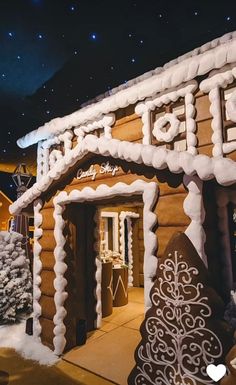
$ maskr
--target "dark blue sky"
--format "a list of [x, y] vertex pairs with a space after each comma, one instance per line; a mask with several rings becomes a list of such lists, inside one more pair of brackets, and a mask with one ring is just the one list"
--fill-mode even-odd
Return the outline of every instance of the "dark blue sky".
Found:
[[236, 29], [236, 0], [168, 0], [14, 0], [0, 0], [0, 98], [1, 130], [0, 163], [10, 162], [16, 163], [26, 158], [33, 162], [35, 158], [27, 155], [29, 151], [17, 148], [16, 139], [41, 125], [52, 118], [70, 113], [79, 108], [83, 102], [149, 70], [162, 65], [166, 62], [206, 42]]

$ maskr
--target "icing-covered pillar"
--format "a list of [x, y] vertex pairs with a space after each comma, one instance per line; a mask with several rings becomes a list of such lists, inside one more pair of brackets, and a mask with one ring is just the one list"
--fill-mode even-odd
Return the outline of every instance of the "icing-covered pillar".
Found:
[[49, 150], [45, 145], [44, 141], [40, 141], [38, 144], [37, 155], [37, 182], [39, 182], [41, 178], [47, 174], [49, 170], [49, 166], [48, 162], [49, 156]]
[[207, 257], [205, 253], [204, 246], [206, 238], [205, 232], [203, 227], [203, 223], [205, 218], [205, 211], [204, 209], [202, 192], [203, 182], [196, 176], [189, 176], [185, 175], [183, 179], [184, 184], [188, 190], [188, 194], [185, 200], [183, 205], [184, 211], [191, 221], [185, 232], [188, 237], [196, 249], [199, 255], [207, 267]]
[[143, 103], [139, 103], [135, 108], [135, 113], [141, 117], [143, 125], [142, 127], [143, 139], [142, 143], [147, 145], [151, 144], [151, 112], [149, 107]]
[[42, 268], [42, 263], [40, 259], [40, 255], [42, 248], [39, 241], [43, 233], [43, 231], [41, 227], [43, 218], [40, 212], [42, 208], [42, 201], [39, 199], [34, 202], [34, 252], [33, 275], [33, 310], [34, 314], [33, 329], [33, 333], [34, 337], [40, 339], [41, 330], [41, 326], [39, 320], [42, 310], [39, 302], [41, 295], [40, 284], [41, 286], [41, 279], [40, 275]]

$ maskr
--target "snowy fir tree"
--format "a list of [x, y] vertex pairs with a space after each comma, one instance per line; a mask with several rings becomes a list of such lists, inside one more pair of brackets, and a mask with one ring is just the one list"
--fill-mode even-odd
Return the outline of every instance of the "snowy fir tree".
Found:
[[163, 256], [159, 261], [157, 271], [157, 277], [150, 294], [152, 305], [145, 315], [145, 319], [140, 328], [142, 339], [135, 352], [136, 365], [130, 375], [128, 381], [128, 385], [201, 385], [214, 383], [207, 375], [206, 369], [209, 364], [215, 364], [224, 363], [224, 358], [233, 343], [232, 330], [223, 319], [224, 309], [224, 304], [210, 283], [207, 269], [190, 241], [184, 233], [178, 233], [170, 241]]
[[25, 251], [22, 247], [21, 242], [23, 237], [20, 233], [1, 231], [0, 234], [0, 324], [15, 322], [21, 317], [23, 313], [29, 313], [32, 309], [32, 280], [29, 265], [29, 260], [26, 258]]

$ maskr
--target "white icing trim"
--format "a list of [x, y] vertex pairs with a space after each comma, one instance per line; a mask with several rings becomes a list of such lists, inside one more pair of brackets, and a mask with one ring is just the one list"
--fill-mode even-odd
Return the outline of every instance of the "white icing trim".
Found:
[[92, 132], [97, 129], [104, 128], [104, 136], [109, 139], [113, 138], [112, 137], [112, 133], [111, 135], [112, 127], [110, 127], [114, 124], [115, 120], [115, 114], [111, 113], [112, 114], [106, 114], [108, 115], [102, 117], [102, 119], [87, 123], [87, 124], [74, 129], [75, 134], [78, 138], [78, 142], [79, 142], [83, 139], [85, 135]]
[[[207, 94], [209, 91], [209, 98], [211, 102], [210, 111], [212, 115], [213, 119], [211, 124], [213, 132], [212, 136], [213, 148], [213, 156], [221, 156], [235, 150], [236, 148], [236, 141], [231, 142], [227, 143], [223, 143], [223, 135], [222, 137], [223, 124], [221, 108], [220, 88], [226, 88], [230, 84], [236, 79], [236, 69], [235, 65], [226, 66], [219, 71], [212, 71], [207, 79], [203, 80], [200, 85], [200, 89]], [[231, 97], [226, 103], [226, 110], [229, 109], [228, 113], [231, 117], [236, 119], [236, 115], [235, 102], [231, 103]]]
[[227, 101], [226, 104], [226, 110], [229, 117], [231, 121], [236, 122], [236, 92], [235, 90]]
[[42, 192], [47, 190], [54, 180], [59, 179], [61, 175], [65, 174], [69, 168], [81, 159], [89, 152], [120, 159], [140, 164], [144, 164], [159, 169], [167, 168], [174, 173], [179, 173], [183, 172], [188, 175], [192, 175], [197, 174], [201, 180], [208, 180], [215, 177], [219, 184], [226, 185], [232, 184], [236, 182], [236, 165], [234, 161], [230, 159], [217, 157], [213, 159], [201, 154], [194, 156], [186, 152], [178, 152], [173, 150], [169, 151], [163, 148], [159, 148], [155, 146], [128, 142], [115, 139], [98, 138], [93, 135], [87, 135], [81, 143], [80, 143], [58, 162], [55, 165], [48, 173], [47, 175], [37, 182], [29, 189], [16, 201], [12, 204], [9, 208], [11, 214], [16, 214], [29, 205], [34, 200], [41, 195]]
[[43, 126], [31, 132], [17, 141], [18, 145], [22, 148], [27, 147], [39, 141], [61, 133], [75, 126], [82, 125], [89, 121], [92, 121], [103, 114], [107, 114], [116, 110], [135, 103], [148, 97], [152, 97], [156, 94], [170, 88], [178, 87], [180, 84], [205, 74], [215, 68], [220, 68], [228, 64], [236, 62], [236, 41], [231, 34], [229, 38], [223, 39], [221, 45], [217, 46], [216, 39], [213, 44], [209, 43], [205, 45], [211, 51], [195, 51], [196, 56], [190, 58], [188, 54], [183, 56], [183, 61], [179, 62], [171, 67], [146, 79], [139, 83], [135, 84], [126, 89], [122, 89], [115, 94], [107, 97], [96, 103], [83, 108], [69, 115], [59, 118], [54, 119], [48, 122]]
[[[137, 180], [130, 185], [122, 183], [118, 183], [111, 187], [101, 184], [95, 189], [87, 187], [81, 190], [72, 190], [68, 195], [66, 191], [60, 192], [53, 201], [55, 207], [53, 216], [55, 220], [54, 237], [55, 235], [56, 245], [54, 253], [56, 262], [54, 268], [56, 276], [54, 281], [54, 285], [56, 292], [54, 297], [56, 308], [56, 313], [53, 320], [55, 324], [53, 341], [55, 349], [54, 352], [59, 355], [63, 352], [66, 343], [65, 336], [65, 326], [63, 322], [66, 315], [66, 311], [64, 307], [64, 302], [67, 297], [65, 289], [67, 281], [64, 276], [67, 267], [64, 262], [65, 254], [64, 247], [66, 240], [63, 234], [65, 223], [63, 216], [65, 205], [74, 202], [82, 202], [93, 201], [105, 198], [112, 198], [119, 195], [128, 196], [135, 194], [141, 194], [143, 198], [144, 208], [144, 216], [143, 220], [144, 228], [144, 247], [145, 245], [144, 261], [145, 303], [148, 308], [151, 305], [149, 295], [150, 290], [153, 284], [152, 280], [155, 275], [157, 266], [157, 259], [155, 255], [157, 247], [157, 241], [155, 233], [152, 230], [157, 220], [156, 215], [152, 211], [158, 196], [158, 185], [154, 182], [149, 183], [139, 180]], [[99, 287], [96, 291], [97, 301], [97, 325], [99, 326], [101, 322], [101, 264], [96, 261], [97, 269], [96, 277]], [[101, 258], [98, 252], [97, 259]]]
[[209, 94], [209, 98], [211, 103], [210, 110], [211, 113], [213, 118], [211, 123], [212, 131], [213, 131], [211, 139], [212, 139], [213, 147], [212, 154], [214, 157], [223, 156], [223, 143], [222, 128], [222, 124], [221, 103], [220, 92], [219, 88], [215, 88], [211, 90]]
[[203, 183], [197, 176], [191, 177], [184, 175], [183, 182], [189, 191], [187, 197], [185, 198], [183, 206], [185, 214], [191, 219], [191, 222], [185, 231], [185, 233], [188, 237], [196, 249], [200, 257], [203, 261], [207, 267], [208, 263], [204, 248], [206, 237], [203, 225], [205, 217], [205, 212], [203, 203], [202, 190]]
[[142, 130], [143, 134], [143, 144], [151, 144], [151, 112], [157, 108], [159, 108], [172, 102], [176, 102], [179, 98], [184, 97], [190, 93], [192, 94], [197, 88], [198, 86], [197, 82], [194, 80], [192, 81], [180, 86], [174, 90], [166, 91], [156, 97], [152, 99], [145, 100], [145, 101], [138, 104], [135, 108], [135, 113], [140, 116], [141, 116], [143, 124]]
[[42, 264], [40, 259], [40, 255], [42, 248], [38, 240], [42, 237], [43, 231], [41, 227], [43, 219], [42, 215], [40, 212], [43, 206], [43, 202], [39, 199], [34, 202], [34, 249], [33, 272], [33, 313], [34, 311], [33, 333], [36, 338], [40, 339], [41, 330], [41, 326], [39, 320], [40, 315], [41, 317], [41, 307], [39, 302], [41, 295], [41, 291], [40, 287], [41, 283], [41, 276], [40, 276], [42, 268]]
[[195, 116], [196, 110], [194, 104], [195, 99], [193, 94], [190, 92], [185, 95], [185, 108], [186, 128], [186, 133], [187, 151], [191, 154], [196, 156], [198, 152], [196, 147], [197, 143], [197, 138], [195, 133], [196, 131], [196, 122], [194, 118]]
[[[155, 121], [153, 130], [152, 132], [158, 141], [163, 142], [171, 142], [174, 138], [179, 132], [180, 121], [178, 119], [175, 114], [170, 113], [166, 113], [165, 115], [159, 118]], [[162, 129], [167, 125], [165, 124], [170, 123], [170, 127], [168, 128], [166, 132]]]
[[132, 231], [133, 233], [132, 226], [132, 218], [136, 218], [135, 219], [139, 218], [139, 214], [135, 212], [125, 211], [121, 211], [119, 216], [120, 222], [120, 252], [123, 258], [124, 264], [125, 262], [125, 240], [124, 223], [125, 219], [127, 220], [128, 236], [128, 258], [129, 262], [128, 269], [128, 286], [131, 287], [133, 286], [133, 257], [132, 248], [133, 236]]
[[230, 242], [229, 225], [227, 205], [231, 202], [236, 204], [236, 200], [235, 191], [231, 191], [218, 188], [216, 192], [217, 213], [218, 219], [218, 228], [221, 234], [220, 240], [221, 246], [221, 251], [222, 271], [224, 279], [224, 286], [230, 291], [233, 287], [233, 277], [232, 270], [231, 251]]
[[52, 169], [53, 167], [56, 163], [58, 161], [63, 158], [62, 152], [58, 150], [54, 149], [49, 155], [49, 169]]

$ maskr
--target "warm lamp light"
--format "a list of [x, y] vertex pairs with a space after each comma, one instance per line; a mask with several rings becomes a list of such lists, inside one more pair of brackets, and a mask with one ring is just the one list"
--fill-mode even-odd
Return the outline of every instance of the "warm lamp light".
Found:
[[14, 182], [17, 187], [17, 198], [18, 198], [26, 191], [29, 184], [32, 178], [32, 175], [28, 170], [26, 166], [26, 164], [22, 163], [18, 165], [14, 171], [12, 178]]

